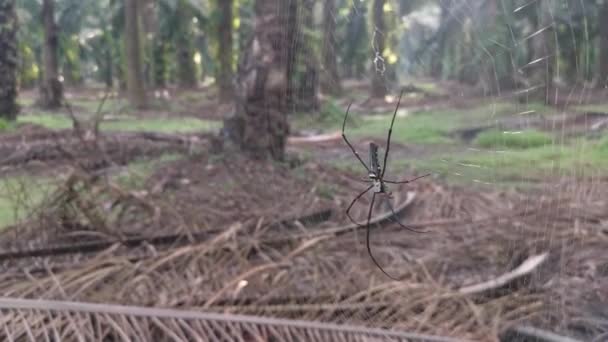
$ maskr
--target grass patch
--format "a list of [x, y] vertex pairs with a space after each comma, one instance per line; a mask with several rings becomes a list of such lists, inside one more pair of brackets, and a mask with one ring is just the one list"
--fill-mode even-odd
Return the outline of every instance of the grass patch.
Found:
[[[526, 112], [540, 112], [545, 113], [553, 110], [543, 105], [532, 103], [525, 105], [506, 102], [486, 103], [474, 108], [462, 110], [435, 110], [409, 113], [404, 117], [399, 115], [395, 122], [393, 133], [394, 140], [403, 143], [438, 144], [455, 143], [450, 136], [451, 132], [458, 129], [486, 124], [495, 120], [500, 116], [513, 115]], [[318, 115], [298, 115], [292, 125], [297, 129], [340, 130], [346, 109], [336, 105], [334, 101], [329, 101], [322, 109]], [[364, 137], [385, 138], [392, 115], [392, 111], [383, 115], [363, 116], [351, 112], [347, 126], [347, 133], [354, 137]], [[400, 109], [400, 114], [408, 112]]]
[[[394, 125], [392, 138], [397, 142], [406, 143], [434, 144], [449, 143], [453, 140], [447, 136], [447, 134], [453, 123], [448, 120], [441, 122], [437, 122], [437, 115], [431, 114], [417, 115], [411, 117], [401, 118], [397, 118]], [[385, 138], [390, 124], [391, 118], [389, 114], [388, 116], [372, 120], [367, 120], [358, 127], [347, 129], [347, 133], [355, 137], [370, 137]]]
[[147, 131], [167, 133], [183, 133], [203, 131], [211, 131], [219, 129], [223, 125], [219, 122], [207, 120], [203, 120], [194, 118], [185, 117], [183, 118], [172, 118], [162, 119], [158, 118], [150, 119], [137, 119], [121, 120], [102, 123], [101, 128], [105, 130], [126, 131]]
[[577, 111], [584, 112], [593, 112], [608, 113], [608, 104], [589, 104], [591, 105], [576, 106], [573, 108]]
[[53, 113], [40, 113], [36, 114], [32, 114], [22, 115], [18, 116], [17, 121], [19, 123], [27, 123], [39, 125], [46, 127], [50, 129], [66, 129], [72, 127], [72, 121], [66, 116], [61, 114]]
[[4, 119], [0, 118], [0, 132], [4, 132], [8, 131], [13, 130], [16, 126], [14, 122], [8, 121]]
[[[116, 131], [146, 131], [168, 133], [182, 133], [202, 131], [212, 131], [217, 129], [221, 126], [220, 122], [185, 117], [183, 118], [171, 118], [163, 119], [159, 118], [143, 119], [132, 118], [120, 120], [103, 122], [101, 125], [101, 130]], [[49, 114], [44, 113], [40, 114], [32, 114], [19, 116], [17, 121], [21, 123], [29, 123], [41, 125], [51, 129], [67, 129], [72, 127], [72, 121], [67, 116], [59, 114]]]
[[[131, 108], [126, 100], [118, 98], [119, 99], [109, 98], [105, 102], [102, 108], [101, 113], [106, 114], [116, 114], [128, 112], [132, 109]], [[96, 113], [99, 108], [100, 102], [101, 104], [101, 99], [97, 99], [93, 100], [76, 100], [71, 103], [72, 107], [80, 108], [84, 109], [85, 113], [78, 113], [78, 109], [74, 109], [75, 114], [87, 114], [91, 115]]]
[[[0, 229], [19, 222], [27, 217], [31, 214], [32, 210], [42, 203], [57, 187], [51, 178], [36, 178], [29, 176], [12, 176], [0, 179]], [[113, 175], [112, 179], [120, 185], [128, 189], [139, 189], [143, 187], [146, 180], [161, 164], [179, 159], [183, 155], [175, 154], [166, 154], [156, 159], [138, 161], [131, 163], [121, 172]]]
[[15, 224], [24, 219], [30, 214], [31, 210], [40, 204], [55, 188], [51, 180], [44, 178], [34, 178], [27, 176], [14, 176], [0, 179], [0, 229], [9, 225]]
[[[319, 111], [315, 113], [297, 113], [291, 125], [297, 130], [312, 129], [320, 129], [324, 130], [335, 129], [341, 129], [345, 114], [346, 108], [343, 108], [337, 104], [334, 100], [329, 100], [323, 104]], [[356, 114], [350, 113], [347, 120], [347, 126], [358, 125], [361, 120]]]
[[123, 187], [130, 189], [137, 189], [142, 188], [145, 184], [145, 182], [160, 165], [169, 162], [178, 160], [183, 157], [183, 155], [172, 153], [167, 153], [155, 159], [142, 160], [129, 163], [127, 167], [121, 172], [113, 176], [113, 180]]
[[533, 130], [517, 132], [506, 132], [495, 130], [489, 130], [481, 133], [475, 138], [474, 143], [476, 145], [484, 148], [501, 149], [527, 149], [552, 144], [552, 137], [545, 133]]
[[513, 180], [527, 178], [541, 178], [557, 175], [566, 175], [581, 176], [598, 172], [605, 173], [608, 169], [608, 137], [600, 141], [591, 141], [584, 139], [577, 140], [568, 145], [546, 145], [524, 149], [501, 151], [469, 151], [454, 155], [446, 155], [428, 160], [415, 160], [411, 163], [416, 169], [432, 171], [454, 181], [476, 182], [493, 184], [507, 180]]

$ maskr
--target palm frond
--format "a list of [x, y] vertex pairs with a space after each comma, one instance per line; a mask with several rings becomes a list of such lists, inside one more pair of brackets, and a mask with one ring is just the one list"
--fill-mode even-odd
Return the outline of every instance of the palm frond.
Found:
[[372, 340], [399, 341], [451, 342], [464, 340], [430, 335], [344, 325], [240, 315], [212, 313], [198, 311], [141, 307], [62, 301], [0, 298], [0, 310], [2, 314], [2, 330], [0, 336], [4, 341], [35, 341], [46, 340], [50, 337], [60, 341], [83, 340], [92, 341], [121, 339], [127, 341], [181, 341], [202, 340], [243, 341], [247, 340], [266, 341], [272, 340], [289, 341], [368, 341]]

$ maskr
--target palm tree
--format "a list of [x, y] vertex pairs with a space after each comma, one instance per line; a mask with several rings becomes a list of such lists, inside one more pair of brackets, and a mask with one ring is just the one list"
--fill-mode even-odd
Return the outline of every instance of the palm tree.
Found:
[[19, 109], [16, 100], [18, 92], [17, 87], [17, 72], [18, 68], [17, 47], [17, 19], [15, 9], [15, 0], [0, 0], [0, 117], [11, 120], [15, 119]]
[[600, 32], [599, 47], [600, 54], [599, 61], [599, 78], [598, 87], [605, 88], [608, 84], [608, 1], [605, 0], [601, 8], [599, 24], [600, 28], [599, 27]]
[[234, 92], [233, 85], [233, 69], [232, 65], [233, 55], [233, 32], [232, 28], [233, 24], [233, 15], [232, 10], [233, 4], [233, 0], [218, 0], [219, 17], [218, 38], [219, 47], [218, 50], [218, 58], [220, 65], [219, 69], [218, 82], [220, 94], [220, 100], [224, 102], [231, 100]]
[[325, 92], [334, 95], [339, 95], [341, 92], [341, 85], [339, 77], [337, 57], [336, 20], [337, 15], [336, 6], [336, 0], [324, 0], [323, 19], [323, 42], [322, 53], [323, 67], [324, 71], [321, 80], [321, 86]]
[[127, 90], [129, 99], [132, 105], [136, 107], [141, 108], [146, 106], [146, 96], [144, 86], [144, 81], [142, 69], [143, 63], [140, 42], [139, 17], [138, 0], [125, 0], [125, 40], [126, 62]]
[[287, 106], [287, 95], [289, 80], [289, 52], [290, 48], [288, 26], [289, 11], [294, 0], [255, 0], [254, 10], [256, 18], [253, 30], [253, 36], [243, 56], [239, 67], [236, 94], [236, 110], [233, 116], [225, 120], [223, 131], [225, 140], [249, 155], [256, 158], [265, 158], [269, 157], [276, 160], [284, 160], [285, 144], [288, 132], [288, 126], [286, 114]]
[[44, 41], [43, 48], [44, 70], [44, 78], [40, 88], [41, 103], [43, 107], [50, 108], [57, 108], [61, 106], [62, 96], [62, 84], [59, 79], [58, 62], [58, 32], [55, 21], [54, 0], [43, 0], [42, 7], [42, 17], [44, 28]]

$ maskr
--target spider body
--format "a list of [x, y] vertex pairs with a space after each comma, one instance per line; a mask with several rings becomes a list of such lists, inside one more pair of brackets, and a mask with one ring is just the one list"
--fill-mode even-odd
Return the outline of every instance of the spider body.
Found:
[[[368, 253], [374, 264], [388, 277], [394, 280], [399, 280], [390, 275], [383, 269], [375, 258], [371, 251], [370, 242], [370, 224], [372, 212], [377, 195], [387, 195], [388, 199], [387, 203], [393, 215], [390, 218], [401, 227], [410, 231], [420, 233], [424, 233], [424, 231], [415, 230], [404, 225], [396, 219], [396, 214], [390, 201], [391, 195], [387, 190], [386, 184], [406, 184], [430, 175], [428, 174], [410, 180], [400, 181], [392, 181], [383, 179], [386, 171], [388, 158], [390, 149], [390, 144], [393, 126], [403, 93], [403, 90], [399, 97], [396, 108], [393, 114], [387, 138], [385, 151], [382, 165], [380, 165], [378, 154], [379, 146], [371, 141], [369, 147], [370, 161], [368, 166], [362, 159], [356, 150], [348, 140], [345, 133], [345, 126], [350, 108], [349, 104], [345, 114], [342, 130], [342, 137], [345, 142], [358, 160], [366, 170], [368, 175], [369, 180], [363, 180], [367, 183], [372, 183], [366, 189], [355, 197], [346, 210], [346, 215], [355, 225], [366, 228], [366, 245]], [[350, 214], [350, 211], [357, 201], [372, 190], [372, 196], [367, 217], [367, 223], [364, 225], [355, 221]]]
[[369, 178], [373, 186], [372, 191], [375, 193], [386, 193], [386, 186], [381, 177], [381, 168], [378, 159], [378, 152], [379, 148], [378, 145], [371, 141], [369, 145], [370, 159], [370, 167]]

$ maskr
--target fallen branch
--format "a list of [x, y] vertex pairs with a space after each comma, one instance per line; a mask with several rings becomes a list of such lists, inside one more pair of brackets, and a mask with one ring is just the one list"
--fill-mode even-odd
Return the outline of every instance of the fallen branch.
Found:
[[467, 295], [474, 294], [478, 294], [483, 292], [500, 288], [521, 277], [531, 273], [548, 258], [549, 253], [546, 252], [542, 254], [530, 257], [526, 260], [517, 268], [494, 279], [478, 284], [463, 287], [458, 290], [459, 293]]
[[[84, 254], [98, 252], [108, 248], [115, 244], [119, 244], [131, 248], [147, 244], [155, 246], [166, 245], [171, 245], [176, 247], [205, 241], [209, 237], [219, 232], [218, 230], [190, 234], [189, 236], [182, 233], [161, 235], [149, 237], [136, 237], [121, 239], [95, 241], [73, 244], [66, 244], [36, 249], [9, 251], [0, 252], [0, 261], [37, 257], [54, 256], [79, 253]], [[319, 223], [328, 219], [331, 215], [331, 210], [324, 210], [299, 217], [282, 220], [271, 225], [272, 226], [288, 226], [297, 221], [305, 225], [312, 223]]]
[[[569, 337], [563, 336], [544, 330], [530, 326], [519, 325], [509, 330], [507, 334], [516, 337], [516, 340], [521, 340], [521, 338], [529, 338], [535, 341], [540, 342], [582, 342], [581, 340], [575, 339]], [[508, 341], [511, 339], [507, 339], [504, 341]]]

